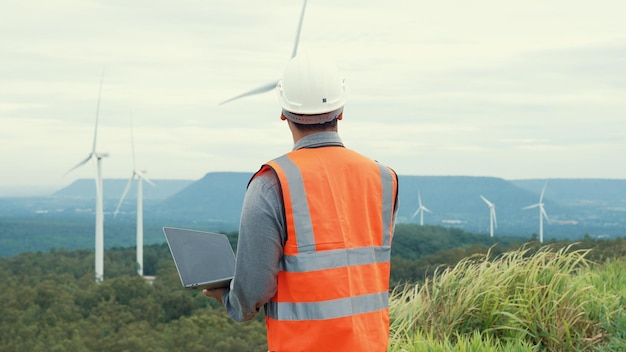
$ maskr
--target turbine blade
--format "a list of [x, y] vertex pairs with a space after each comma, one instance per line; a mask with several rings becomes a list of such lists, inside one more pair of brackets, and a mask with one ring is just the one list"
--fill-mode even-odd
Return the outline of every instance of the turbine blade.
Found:
[[541, 203], [543, 199], [545, 191], [547, 184], [547, 180], [546, 183], [545, 183], [541, 193], [539, 203]]
[[66, 175], [70, 173], [72, 171], [83, 165], [89, 161], [94, 155], [92, 152], [91, 154], [89, 154], [87, 158], [86, 158], [76, 165], [67, 171], [64, 175]]
[[416, 215], [418, 215], [421, 209], [422, 208], [418, 208], [413, 214], [410, 219], [411, 220], [413, 220], [414, 219]]
[[292, 58], [293, 58], [297, 55], [297, 51], [299, 42], [300, 35], [304, 17], [307, 0], [304, 0], [303, 6], [302, 8], [298, 26], [293, 50], [291, 57]]
[[423, 211], [425, 211], [431, 213], [432, 213], [429, 209], [424, 206], [422, 206]]
[[540, 204], [538, 203], [536, 204], [534, 204], [523, 208], [521, 208], [525, 210], [526, 209], [530, 209], [538, 207]]
[[99, 112], [101, 96], [102, 86], [103, 85], [104, 67], [101, 75], [101, 79], [99, 89], [97, 104], [96, 117], [95, 125], [93, 142], [92, 149], [92, 153], [96, 153], [96, 148], [98, 125], [99, 116]]
[[274, 82], [266, 84], [234, 97], [226, 100], [218, 104], [222, 105], [234, 100], [253, 95], [264, 93], [273, 89], [277, 87], [278, 81], [274, 81]]
[[497, 228], [497, 221], [495, 208], [491, 208], [491, 213], [493, 217], [494, 225], [495, 228]]
[[544, 207], [539, 208], [541, 209], [541, 213], [545, 219], [549, 224], [551, 224], [550, 220], [544, 208]]
[[493, 205], [493, 203], [492, 203], [486, 198], [482, 195], [480, 195], [480, 196], [485, 203], [490, 207], [494, 206]]
[[[253, 95], [264, 93], [275, 88], [278, 84], [278, 80], [270, 83], [259, 87], [219, 103], [220, 106], [234, 100]], [[300, 35], [302, 27], [306, 6], [307, 0], [304, 0], [298, 25], [295, 39], [294, 46], [291, 57], [292, 58], [296, 56], [298, 48]]]
[[114, 212], [114, 216], [115, 218], [118, 213], [120, 208], [130, 188], [135, 177], [135, 173], [133, 171], [133, 173], [129, 179], [129, 180], [126, 185], [125, 189], [117, 206]]
[[156, 185], [146, 176], [145, 172], [135, 171], [136, 175], [143, 180], [144, 180], [148, 183], [154, 187], [156, 187]]

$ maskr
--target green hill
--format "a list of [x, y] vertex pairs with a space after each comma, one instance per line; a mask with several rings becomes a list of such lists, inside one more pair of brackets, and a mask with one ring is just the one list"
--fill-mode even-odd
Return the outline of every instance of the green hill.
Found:
[[[47, 253], [37, 252], [24, 253], [8, 258], [0, 258], [0, 280], [3, 286], [0, 295], [0, 350], [5, 351], [190, 351], [266, 351], [265, 328], [262, 315], [247, 323], [235, 323], [226, 316], [223, 308], [195, 291], [187, 291], [182, 288], [167, 247], [163, 244], [151, 244], [144, 249], [145, 274], [155, 278], [147, 280], [136, 275], [134, 248], [113, 248], [105, 251], [105, 281], [99, 285], [94, 282], [93, 271], [94, 256], [91, 250], [53, 250]], [[392, 281], [397, 284], [421, 281], [425, 274], [424, 265], [430, 268], [426, 276], [431, 277], [433, 269], [441, 266], [453, 268], [460, 259], [479, 253], [502, 253], [519, 248], [523, 239], [509, 239], [506, 243], [454, 229], [429, 226], [424, 227], [406, 224], [398, 226], [392, 247]], [[626, 253], [626, 239], [602, 240], [588, 238], [576, 245], [576, 249], [593, 248], [588, 258], [600, 264], [608, 259], [623, 257]], [[616, 320], [612, 330], [605, 327], [604, 333], [610, 334], [599, 339], [598, 346], [623, 346], [625, 320]], [[621, 292], [623, 301], [626, 297], [610, 280], [601, 281], [606, 292]], [[465, 332], [454, 328], [446, 333], [464, 341]], [[528, 255], [533, 255], [539, 246], [530, 242]], [[567, 246], [569, 242], [550, 244], [558, 249]], [[412, 351], [422, 351], [405, 344], [399, 347]], [[449, 350], [450, 341], [438, 342], [446, 344], [441, 351]], [[401, 316], [392, 316], [397, 328]], [[480, 273], [469, 278], [481, 282]], [[488, 281], [480, 288], [490, 292]], [[415, 340], [416, 346], [422, 346], [424, 341]], [[234, 234], [229, 234], [231, 241], [235, 240]]]

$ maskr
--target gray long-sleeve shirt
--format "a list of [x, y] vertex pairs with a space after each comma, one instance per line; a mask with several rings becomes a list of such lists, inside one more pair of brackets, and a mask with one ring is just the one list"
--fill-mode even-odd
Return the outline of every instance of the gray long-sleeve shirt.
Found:
[[[238, 321], [250, 320], [257, 314], [259, 309], [276, 293], [279, 264], [283, 254], [283, 248], [286, 238], [286, 228], [284, 222], [284, 208], [279, 190], [278, 179], [274, 173], [266, 172], [255, 177], [249, 184], [244, 200], [240, 222], [235, 275], [228, 290], [223, 293], [222, 299], [229, 316]], [[309, 135], [302, 138], [295, 144], [293, 150], [326, 146], [344, 146], [337, 132], [322, 132]]]

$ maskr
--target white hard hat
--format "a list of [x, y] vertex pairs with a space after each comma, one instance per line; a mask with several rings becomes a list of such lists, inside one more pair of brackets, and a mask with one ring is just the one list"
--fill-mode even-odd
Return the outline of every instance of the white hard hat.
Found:
[[346, 93], [344, 80], [340, 75], [335, 65], [325, 59], [311, 56], [303, 53], [291, 59], [284, 71], [283, 77], [278, 83], [277, 88], [279, 101], [285, 117], [300, 124], [321, 124], [335, 119], [342, 113], [346, 98]]

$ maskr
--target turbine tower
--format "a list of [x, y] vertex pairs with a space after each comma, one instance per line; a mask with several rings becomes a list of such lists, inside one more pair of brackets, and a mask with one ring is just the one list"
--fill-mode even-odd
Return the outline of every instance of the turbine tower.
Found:
[[494, 237], [494, 228], [497, 228], [497, 224], [495, 208], [495, 204], [491, 202], [486, 198], [482, 195], [479, 195], [482, 199], [488, 206], [490, 210], [490, 237]]
[[132, 173], [127, 184], [119, 202], [114, 212], [114, 217], [116, 217], [123, 202], [132, 184], [133, 180], [137, 179], [137, 188], [136, 229], [136, 251], [137, 273], [141, 276], [143, 276], [143, 202], [143, 182], [144, 180], [151, 185], [156, 186], [153, 182], [147, 178], [144, 171], [137, 170], [135, 163], [135, 153], [132, 120], [132, 114], [130, 120], [131, 141], [133, 168]]
[[[277, 88], [278, 82], [280, 81], [276, 80], [269, 83], [246, 92], [237, 96], [231, 98], [224, 101], [219, 104], [220, 105], [227, 103], [234, 100], [248, 96], [264, 93], [271, 90]], [[291, 58], [294, 58], [297, 54], [298, 47], [301, 30], [307, 2], [308, 1], [304, 0], [297, 29], [295, 41], [292, 53]]]
[[95, 281], [99, 283], [103, 281], [104, 275], [104, 224], [103, 201], [102, 161], [102, 158], [108, 157], [108, 153], [98, 153], [96, 148], [97, 144], [98, 128], [99, 112], [104, 70], [103, 70], [100, 83], [97, 105], [95, 125], [94, 135], [92, 149], [88, 156], [82, 161], [66, 172], [66, 175], [75, 169], [85, 164], [95, 157], [96, 161], [96, 175], [95, 179], [96, 189], [95, 238]]
[[416, 215], [420, 213], [420, 226], [423, 226], [424, 222], [424, 213], [425, 211], [431, 213], [433, 213], [431, 211], [422, 204], [421, 195], [419, 191], [418, 192], [418, 201], [419, 205], [418, 208], [411, 217], [410, 220], [413, 220]]
[[540, 243], [543, 243], [543, 222], [544, 218], [549, 224], [550, 222], [549, 218], [544, 208], [543, 198], [544, 194], [547, 185], [546, 181], [542, 190], [538, 203], [522, 208], [525, 209], [539, 208], [539, 239]]

